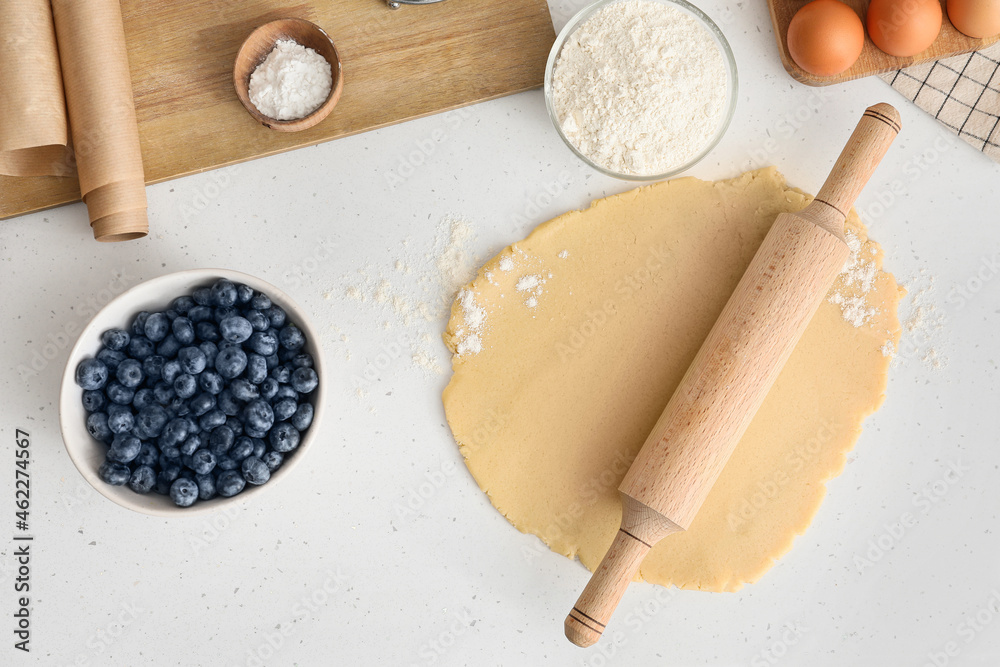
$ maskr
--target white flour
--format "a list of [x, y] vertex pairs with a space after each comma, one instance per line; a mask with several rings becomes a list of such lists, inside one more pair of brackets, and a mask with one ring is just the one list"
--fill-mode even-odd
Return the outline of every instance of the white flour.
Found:
[[249, 83], [249, 94], [251, 102], [265, 116], [278, 120], [292, 120], [305, 117], [320, 107], [327, 100], [332, 88], [332, 68], [328, 61], [315, 50], [303, 46], [292, 40], [278, 40], [273, 49], [251, 75]]
[[606, 6], [587, 19], [565, 42], [554, 68], [552, 86], [554, 107], [564, 134], [577, 149], [597, 164], [616, 172], [633, 175], [653, 175], [670, 170], [694, 158], [709, 142], [720, 125], [727, 99], [727, 75], [721, 50], [709, 32], [693, 18], [677, 8], [647, 0], [627, 0]]
[[839, 276], [839, 280], [828, 296], [828, 301], [840, 307], [843, 318], [855, 327], [860, 327], [870, 322], [878, 311], [868, 303], [868, 296], [874, 287], [878, 270], [867, 249], [858, 236], [849, 230], [845, 235], [851, 254]]

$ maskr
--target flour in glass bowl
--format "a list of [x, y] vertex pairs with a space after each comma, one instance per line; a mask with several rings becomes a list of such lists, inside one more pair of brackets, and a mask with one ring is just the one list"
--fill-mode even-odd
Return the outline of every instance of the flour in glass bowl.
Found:
[[693, 17], [674, 6], [650, 0], [626, 0], [606, 5], [583, 22], [566, 40], [554, 65], [552, 76], [552, 101], [562, 132], [577, 150], [597, 165], [624, 175], [646, 176], [665, 173], [694, 159], [714, 138], [727, 109], [728, 77], [722, 50], [708, 30]]

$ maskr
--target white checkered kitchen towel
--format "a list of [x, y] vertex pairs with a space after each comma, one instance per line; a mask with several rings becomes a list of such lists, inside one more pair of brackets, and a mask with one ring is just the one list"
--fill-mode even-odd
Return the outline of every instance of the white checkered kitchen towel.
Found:
[[926, 63], [879, 75], [894, 88], [967, 142], [1000, 163], [1000, 42], [983, 50]]

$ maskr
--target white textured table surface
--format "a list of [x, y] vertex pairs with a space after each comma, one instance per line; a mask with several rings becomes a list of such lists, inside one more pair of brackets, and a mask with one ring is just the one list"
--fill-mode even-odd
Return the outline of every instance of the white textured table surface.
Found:
[[[80, 204], [0, 223], [0, 283], [4, 290], [0, 356], [0, 435], [7, 468], [0, 477], [0, 612], [6, 620], [0, 664], [81, 665], [778, 665], [992, 665], [1000, 663], [1000, 489], [998, 333], [1000, 329], [1000, 167], [950, 135], [876, 78], [818, 90], [795, 84], [780, 67], [764, 2], [701, 2], [733, 43], [742, 81], [737, 116], [721, 145], [690, 174], [706, 178], [730, 177], [754, 165], [776, 164], [794, 185], [815, 192], [864, 107], [880, 100], [899, 104], [905, 129], [859, 202], [872, 234], [886, 248], [886, 267], [902, 279], [935, 280], [925, 299], [945, 321], [930, 338], [906, 339], [882, 409], [869, 420], [853, 454], [808, 532], [761, 581], [736, 594], [668, 593], [643, 583], [631, 586], [602, 644], [584, 652], [562, 638], [562, 620], [589, 576], [583, 567], [547, 551], [504, 521], [467, 473], [445, 423], [439, 396], [448, 379], [419, 367], [394, 347], [403, 335], [431, 333], [428, 349], [447, 368], [441, 320], [404, 329], [392, 313], [341, 296], [360, 268], [392, 278], [396, 290], [420, 296], [428, 285], [393, 269], [397, 258], [419, 265], [445, 215], [470, 219], [476, 233], [467, 246], [483, 259], [550, 217], [633, 186], [600, 176], [577, 162], [548, 125], [541, 90], [149, 188], [151, 236], [115, 246], [95, 243]], [[258, 275], [287, 291], [316, 316], [330, 360], [330, 402], [321, 440], [293, 477], [238, 513], [167, 521], [125, 511], [91, 490], [62, 449], [55, 402], [69, 331], [87, 322], [91, 304], [141, 280], [191, 267], [229, 267]], [[19, 427], [32, 437], [32, 653], [14, 651], [14, 436]], [[552, 4], [557, 29], [562, 26], [579, 0]], [[920, 360], [930, 347], [947, 360], [940, 369]], [[358, 378], [371, 383], [364, 399], [356, 397]]]

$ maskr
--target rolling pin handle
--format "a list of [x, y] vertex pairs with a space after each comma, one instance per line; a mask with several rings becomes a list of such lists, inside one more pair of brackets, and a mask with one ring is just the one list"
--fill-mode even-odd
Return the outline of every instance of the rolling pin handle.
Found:
[[566, 618], [564, 625], [566, 637], [573, 643], [581, 647], [589, 647], [599, 640], [611, 616], [629, 585], [635, 576], [643, 559], [652, 546], [621, 527], [602, 561], [595, 571], [576, 604]]

